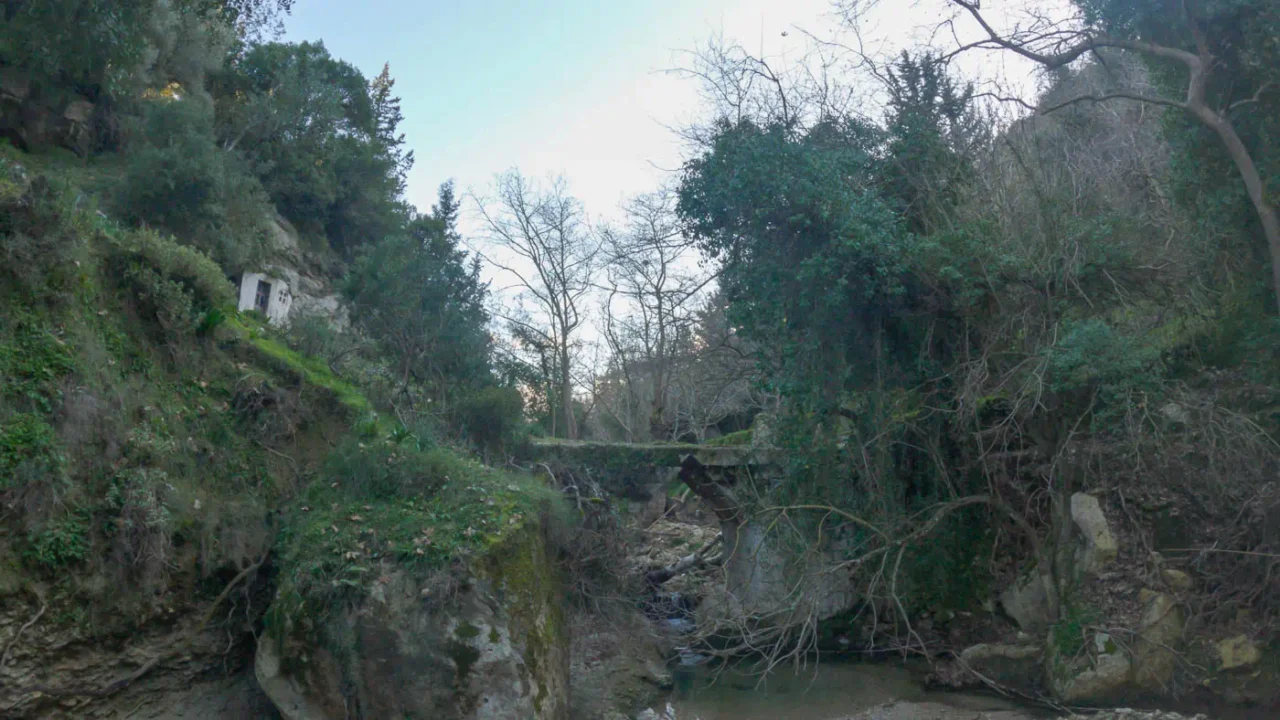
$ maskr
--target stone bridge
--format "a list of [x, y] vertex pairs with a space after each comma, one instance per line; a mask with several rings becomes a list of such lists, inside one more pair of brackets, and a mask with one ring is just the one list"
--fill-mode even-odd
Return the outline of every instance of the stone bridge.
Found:
[[639, 510], [640, 520], [651, 522], [664, 512], [669, 490], [677, 479], [699, 496], [722, 522], [736, 520], [739, 511], [735, 488], [744, 477], [766, 482], [778, 474], [778, 450], [748, 446], [723, 446], [671, 443], [617, 443], [552, 439], [539, 439], [531, 444], [526, 459], [563, 481], [562, 472], [578, 478], [584, 474], [607, 492], [625, 499]]

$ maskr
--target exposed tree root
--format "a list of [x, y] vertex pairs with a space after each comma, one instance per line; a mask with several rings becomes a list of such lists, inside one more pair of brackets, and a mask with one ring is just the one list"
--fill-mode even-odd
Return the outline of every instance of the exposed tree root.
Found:
[[40, 604], [39, 610], [35, 613], [33, 617], [20, 627], [6, 645], [2, 654], [0, 652], [0, 668], [4, 667], [8, 662], [10, 652], [21, 636], [41, 618], [47, 609], [47, 605], [39, 593], [35, 593]]
[[36, 686], [26, 689], [25, 692], [42, 694], [58, 698], [77, 698], [103, 699], [118, 693], [146, 675], [162, 662], [179, 653], [191, 639], [205, 631], [221, 605], [238, 585], [263, 565], [269, 555], [269, 550], [257, 560], [242, 569], [224, 588], [204, 614], [199, 625], [183, 634], [179, 639], [171, 644], [169, 651], [152, 658], [127, 676], [112, 682], [100, 688], [57, 688], [45, 686]]

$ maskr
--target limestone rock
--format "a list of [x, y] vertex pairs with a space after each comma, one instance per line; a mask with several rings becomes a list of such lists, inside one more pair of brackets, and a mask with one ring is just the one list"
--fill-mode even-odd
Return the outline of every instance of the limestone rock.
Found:
[[1011, 645], [1007, 644], [978, 644], [965, 649], [959, 656], [963, 666], [987, 678], [1003, 685], [1020, 689], [1034, 689], [1039, 685], [1042, 677], [1041, 660], [1044, 648], [1038, 644]]
[[1194, 586], [1194, 580], [1186, 573], [1177, 569], [1168, 568], [1161, 570], [1161, 577], [1168, 586], [1175, 591], [1182, 592], [1190, 591]]
[[663, 712], [660, 714], [655, 710], [651, 708], [643, 711], [636, 716], [636, 720], [677, 720], [676, 712], [673, 706], [669, 703], [667, 703]]
[[70, 122], [86, 125], [91, 121], [95, 108], [94, 104], [86, 100], [76, 100], [69, 103], [63, 112], [63, 117]]
[[1051, 611], [1050, 596], [1046, 587], [1044, 577], [1038, 572], [1034, 572], [1020, 578], [1007, 588], [1000, 596], [1000, 602], [1005, 611], [1017, 624], [1022, 631], [1033, 634], [1040, 634], [1056, 620]]
[[1115, 560], [1118, 554], [1118, 544], [1097, 499], [1093, 496], [1082, 493], [1076, 493], [1071, 496], [1070, 506], [1072, 519], [1082, 538], [1082, 545], [1076, 553], [1076, 567], [1077, 577], [1097, 574], [1107, 565]]
[[1247, 636], [1242, 634], [1229, 638], [1218, 643], [1217, 648], [1221, 662], [1221, 670], [1231, 670], [1248, 667], [1258, 664], [1262, 658], [1262, 653], [1255, 643]]
[[1046, 668], [1049, 686], [1057, 698], [1065, 703], [1101, 704], [1123, 692], [1133, 679], [1133, 664], [1129, 657], [1105, 635], [1096, 636], [1090, 648], [1069, 657], [1059, 649], [1051, 648], [1047, 656]]
[[1184, 627], [1184, 620], [1182, 610], [1170, 594], [1144, 590], [1142, 598], [1145, 607], [1135, 646], [1134, 665], [1135, 683], [1144, 690], [1159, 692], [1166, 689], [1173, 676], [1177, 661], [1176, 647], [1180, 644]]
[[333, 611], [319, 624], [309, 615], [263, 633], [254, 667], [261, 685], [286, 720], [341, 720], [354, 714], [365, 717], [438, 717], [462, 720], [495, 720], [518, 717], [533, 720], [563, 720], [568, 717], [568, 638], [556, 568], [539, 532], [530, 529], [512, 536], [486, 556], [470, 560], [454, 590], [438, 599], [422, 597], [421, 582], [404, 570], [388, 568], [360, 601]]
[[19, 102], [24, 101], [30, 96], [31, 84], [29, 76], [16, 68], [9, 66], [2, 66], [0, 70], [0, 98], [13, 100]]
[[326, 720], [331, 716], [311, 698], [304, 681], [283, 673], [282, 666], [289, 661], [281, 656], [279, 647], [275, 639], [264, 633], [258, 644], [255, 659], [254, 670], [259, 686], [270, 699], [284, 720]]
[[655, 705], [664, 690], [672, 687], [672, 675], [666, 664], [666, 646], [658, 640], [648, 618], [638, 611], [616, 611], [607, 617], [587, 612], [577, 612], [569, 618], [572, 629], [570, 675], [571, 706], [578, 717], [630, 720], [638, 709]]
[[776, 419], [775, 413], [769, 412], [763, 412], [756, 416], [752, 425], [751, 448], [771, 449], [774, 445], [774, 427]]

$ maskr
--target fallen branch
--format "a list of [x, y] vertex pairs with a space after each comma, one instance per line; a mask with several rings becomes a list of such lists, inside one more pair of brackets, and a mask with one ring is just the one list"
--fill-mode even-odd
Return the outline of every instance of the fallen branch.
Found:
[[660, 585], [677, 576], [684, 574], [705, 564], [708, 552], [723, 540], [722, 534], [718, 534], [697, 551], [680, 559], [676, 563], [646, 573], [646, 580], [649, 585], [654, 586]]

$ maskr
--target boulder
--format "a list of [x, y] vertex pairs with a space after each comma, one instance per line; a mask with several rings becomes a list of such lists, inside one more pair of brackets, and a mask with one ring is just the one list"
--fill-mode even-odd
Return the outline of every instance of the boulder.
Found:
[[1218, 656], [1219, 670], [1205, 684], [1228, 703], [1251, 705], [1259, 707], [1280, 707], [1280, 652], [1260, 646], [1246, 635], [1238, 635], [1218, 642], [1212, 647]]
[[677, 720], [676, 712], [673, 706], [669, 703], [667, 703], [662, 713], [650, 708], [641, 712], [636, 716], [636, 720]]
[[1181, 643], [1185, 621], [1181, 610], [1172, 595], [1144, 589], [1140, 597], [1145, 606], [1134, 648], [1134, 668], [1135, 684], [1144, 691], [1159, 692], [1166, 690], [1173, 676], [1177, 661], [1176, 649]]
[[1038, 644], [984, 644], [967, 647], [960, 655], [961, 664], [967, 669], [1004, 686], [1027, 690], [1033, 690], [1040, 685], [1043, 675], [1041, 664], [1044, 648]]
[[1004, 610], [1017, 624], [1023, 632], [1039, 635], [1057, 619], [1053, 616], [1050, 595], [1045, 585], [1045, 578], [1038, 572], [1034, 571], [1023, 576], [1010, 585], [1000, 596], [1000, 603]]
[[1071, 496], [1070, 507], [1072, 520], [1081, 537], [1082, 545], [1076, 550], [1075, 569], [1077, 578], [1097, 575], [1102, 569], [1115, 560], [1118, 554], [1118, 544], [1097, 499], [1093, 496], [1082, 493], [1076, 493]]
[[571, 617], [572, 637], [570, 675], [571, 705], [576, 716], [594, 718], [614, 718], [618, 720], [630, 720], [638, 709], [654, 706], [664, 691], [672, 688], [673, 678], [666, 664], [665, 651], [647, 617], [638, 611], [617, 609], [605, 616], [588, 612], [579, 612]]
[[63, 118], [72, 123], [87, 125], [91, 122], [95, 109], [95, 105], [87, 100], [80, 99], [70, 102], [63, 111]]
[[1127, 654], [1106, 634], [1100, 633], [1093, 638], [1092, 644], [1072, 654], [1052, 645], [1047, 655], [1046, 670], [1049, 687], [1057, 698], [1066, 703], [1090, 705], [1101, 704], [1123, 694], [1133, 680], [1133, 664]]
[[27, 100], [31, 92], [31, 85], [30, 78], [26, 73], [11, 66], [0, 66], [0, 98], [9, 99], [20, 102]]
[[563, 720], [568, 717], [568, 637], [557, 570], [540, 533], [530, 528], [509, 537], [486, 556], [467, 561], [467, 567], [450, 570], [455, 579], [447, 593], [423, 592], [423, 580], [404, 568], [387, 569], [359, 601], [332, 609], [324, 616], [312, 612], [295, 619], [281, 618], [285, 611], [270, 610], [278, 625], [267, 629], [258, 648], [254, 669], [261, 686], [286, 720], [340, 720], [350, 716], [482, 720], [519, 717], [534, 720]]
[[1242, 634], [1224, 640], [1216, 644], [1222, 670], [1235, 670], [1250, 667], [1259, 663], [1262, 658], [1262, 653], [1255, 643], [1247, 636]]
[[1188, 574], [1180, 570], [1169, 568], [1161, 570], [1161, 577], [1166, 584], [1173, 590], [1177, 592], [1186, 592], [1194, 589], [1194, 581]]

